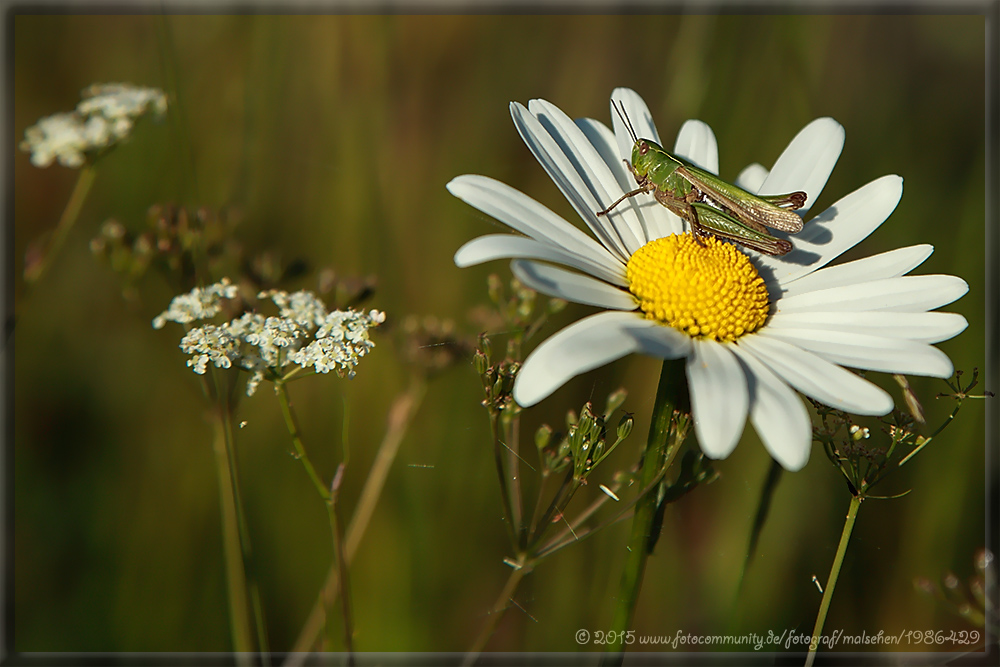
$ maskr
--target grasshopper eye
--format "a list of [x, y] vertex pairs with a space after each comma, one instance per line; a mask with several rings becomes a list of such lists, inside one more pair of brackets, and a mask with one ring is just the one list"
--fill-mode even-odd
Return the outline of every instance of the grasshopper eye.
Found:
[[639, 142], [639, 154], [644, 156], [649, 150], [649, 145], [644, 140]]

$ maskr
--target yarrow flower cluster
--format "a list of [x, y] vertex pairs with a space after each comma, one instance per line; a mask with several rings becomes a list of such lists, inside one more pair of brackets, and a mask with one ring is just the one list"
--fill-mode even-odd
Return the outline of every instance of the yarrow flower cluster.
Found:
[[[858, 415], [883, 415], [893, 410], [892, 396], [844, 367], [949, 378], [954, 368], [946, 355], [931, 345], [963, 332], [968, 323], [961, 314], [929, 312], [964, 296], [969, 286], [958, 277], [943, 275], [907, 276], [934, 251], [930, 245], [911, 246], [834, 266], [826, 266], [875, 230], [894, 210], [902, 194], [902, 178], [886, 175], [846, 196], [806, 223], [803, 231], [789, 238], [794, 249], [782, 256], [763, 255], [711, 238], [695, 243], [682, 220], [648, 194], [631, 197], [606, 215], [596, 215], [637, 184], [623, 162], [631, 157], [634, 138], [614, 111], [617, 104], [632, 124], [637, 136], [662, 144], [644, 100], [632, 90], [620, 88], [612, 93], [613, 130], [593, 119], [574, 120], [543, 99], [509, 105], [518, 133], [595, 236], [591, 237], [528, 196], [485, 176], [463, 175], [448, 183], [450, 193], [525, 235], [495, 234], [473, 239], [455, 253], [459, 268], [509, 257], [512, 271], [523, 284], [544, 294], [604, 309], [558, 332], [536, 348], [524, 362], [512, 391], [515, 401], [525, 407], [540, 402], [572, 377], [636, 352], [663, 359], [684, 358], [696, 436], [705, 455], [723, 459], [733, 451], [749, 418], [771, 455], [788, 470], [802, 469], [810, 456], [811, 419], [796, 391], [821, 403]], [[844, 128], [831, 118], [819, 118], [803, 128], [769, 171], [757, 163], [740, 173], [735, 184], [752, 194], [772, 195], [804, 190], [808, 208], [824, 187], [844, 145]], [[718, 147], [710, 127], [699, 121], [686, 122], [672, 151], [713, 174], [718, 172]]]
[[31, 162], [37, 167], [46, 167], [57, 161], [64, 166], [74, 168], [82, 167], [88, 156], [107, 149], [128, 136], [137, 119], [150, 112], [161, 117], [167, 110], [167, 97], [162, 90], [119, 83], [92, 85], [82, 92], [83, 99], [73, 112], [55, 114], [41, 119], [25, 131], [25, 138], [20, 145], [21, 150], [31, 153]]
[[221, 311], [222, 299], [234, 299], [237, 295], [237, 287], [231, 284], [228, 278], [224, 278], [219, 282], [204, 288], [196, 287], [188, 293], [173, 298], [167, 310], [153, 319], [153, 328], [160, 329], [169, 321], [185, 324], [200, 320], [210, 319]]
[[[277, 290], [259, 292], [258, 298], [271, 300], [279, 309], [279, 316], [269, 316], [248, 312], [222, 325], [207, 324], [190, 330], [181, 341], [180, 349], [191, 356], [187, 363], [197, 374], [204, 374], [210, 362], [220, 368], [239, 367], [251, 372], [246, 394], [251, 396], [269, 373], [279, 377], [286, 374], [288, 366], [293, 365], [325, 374], [334, 371], [341, 376], [354, 377], [356, 363], [375, 346], [369, 337], [369, 330], [385, 321], [385, 314], [375, 309], [366, 313], [351, 310], [327, 312], [324, 303], [311, 292], [303, 290], [291, 294]], [[236, 298], [237, 290], [227, 278], [218, 283], [175, 297], [167, 310], [153, 319], [153, 326], [159, 330], [168, 321], [184, 324], [211, 318], [222, 311], [222, 300]]]

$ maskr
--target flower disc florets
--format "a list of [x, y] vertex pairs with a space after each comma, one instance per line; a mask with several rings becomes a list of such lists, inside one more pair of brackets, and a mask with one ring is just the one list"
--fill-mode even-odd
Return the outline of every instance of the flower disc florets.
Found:
[[666, 236], [647, 243], [633, 254], [626, 266], [630, 292], [635, 295], [646, 318], [655, 320], [684, 332], [693, 337], [706, 337], [721, 341], [732, 341], [759, 328], [766, 320], [769, 309], [769, 298], [764, 282], [747, 256], [731, 245], [711, 237], [698, 240], [689, 234]]

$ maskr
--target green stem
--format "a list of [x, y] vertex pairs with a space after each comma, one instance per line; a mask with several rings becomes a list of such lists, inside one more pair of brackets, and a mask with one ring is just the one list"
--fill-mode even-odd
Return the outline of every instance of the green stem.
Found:
[[532, 568], [532, 564], [521, 564], [521, 566], [513, 570], [490, 612], [486, 622], [467, 653], [462, 663], [462, 667], [470, 667], [475, 661], [495, 631], [498, 624], [504, 613], [509, 606], [520, 583], [525, 576], [530, 573]]
[[81, 169], [78, 179], [65, 208], [50, 239], [37, 262], [25, 267], [24, 272], [24, 280], [30, 283], [36, 282], [44, 275], [54, 258], [58, 253], [79, 216], [83, 204], [96, 176], [96, 170], [92, 165], [88, 164]]
[[[368, 477], [363, 488], [354, 514], [346, 532], [344, 563], [350, 565], [382, 491], [386, 477], [405, 434], [426, 392], [426, 382], [421, 379], [413, 382], [408, 390], [397, 397], [389, 410], [387, 429]], [[334, 564], [329, 571], [322, 590], [284, 663], [285, 667], [297, 667], [302, 665], [322, 631], [326, 606], [325, 601], [334, 599], [339, 593], [339, 571]]]
[[[605, 504], [611, 499], [609, 495], [601, 495], [571, 521], [553, 538], [544, 545], [532, 551], [537, 561], [568, 544], [579, 540], [582, 536], [574, 532]], [[591, 534], [607, 526], [630, 517], [633, 503], [607, 521], [583, 531], [585, 535]], [[620, 490], [622, 483], [617, 482], [611, 485], [610, 490], [614, 493]], [[633, 474], [638, 471], [638, 465], [629, 470], [629, 474]]]
[[546, 488], [548, 481], [551, 477], [551, 473], [549, 469], [543, 467], [540, 476], [540, 480], [538, 485], [536, 501], [530, 517], [530, 525], [528, 525], [528, 531], [529, 539], [528, 544], [532, 544], [531, 536], [535, 535], [538, 528], [540, 516], [544, 503]]
[[[635, 506], [631, 534], [610, 633], [612, 640], [608, 647], [608, 653], [619, 654], [622, 659], [625, 633], [631, 626], [641, 587], [658, 500], [656, 490], [651, 488]], [[665, 360], [662, 368], [640, 475], [642, 489], [649, 487], [665, 467], [669, 466], [680, 447], [681, 437], [667, 446], [673, 412], [686, 403], [687, 384], [683, 358], [677, 360]]]
[[571, 498], [580, 487], [580, 483], [574, 478], [573, 469], [568, 469], [562, 483], [554, 495], [546, 511], [538, 521], [535, 531], [532, 535], [529, 544], [530, 549], [534, 554], [534, 548], [546, 532], [555, 517], [559, 517]]
[[287, 428], [292, 438], [296, 458], [299, 459], [324, 502], [329, 505], [331, 498], [330, 492], [316, 471], [308, 456], [300, 436], [297, 421], [292, 411], [290, 402], [284, 382], [276, 380], [275, 387], [286, 423]]
[[[346, 555], [344, 545], [342, 526], [339, 516], [337, 500], [345, 466], [343, 462], [338, 466], [333, 482], [328, 490], [309, 458], [301, 438], [296, 418], [292, 410], [285, 383], [279, 379], [275, 384], [287, 428], [292, 438], [296, 456], [300, 460], [326, 506], [332, 535], [333, 561], [332, 567], [336, 572], [336, 578], [340, 594], [345, 649], [348, 654], [348, 665], [354, 665], [353, 646], [353, 623], [351, 609]], [[332, 594], [325, 599], [327, 609], [332, 607], [334, 600]], [[326, 613], [327, 620], [331, 619], [332, 615]]]
[[904, 457], [899, 461], [898, 466], [900, 467], [907, 463], [912, 458], [916, 455], [949, 425], [950, 425], [957, 415], [962, 405], [963, 400], [960, 398], [951, 414], [945, 420], [932, 434], [926, 437], [923, 441]]
[[804, 667], [811, 667], [815, 659], [818, 646], [816, 639], [822, 631], [833, 595], [860, 506], [864, 496], [856, 495], [852, 497], [839, 545], [829, 574], [812, 635], [814, 641], [810, 643], [808, 655]]
[[495, 465], [498, 477], [504, 514], [504, 521], [512, 547], [515, 550], [519, 549], [519, 532], [513, 523], [514, 511], [504, 464], [505, 457], [500, 425], [501, 415], [499, 410], [491, 407], [490, 414], [491, 435], [493, 440]]
[[262, 664], [266, 665], [270, 664], [268, 642], [262, 602], [256, 576], [248, 527], [241, 497], [237, 460], [235, 450], [235, 440], [232, 427], [233, 421], [233, 412], [229, 393], [221, 381], [219, 373], [213, 373], [217, 397], [219, 401], [224, 439], [226, 459], [225, 463], [229, 479], [228, 492], [231, 496], [242, 561], [244, 584], [249, 594], [250, 605], [254, 615], [254, 621], [257, 632], [257, 647], [262, 657]]
[[514, 548], [523, 549], [527, 539], [526, 528], [523, 524], [522, 496], [521, 492], [519, 443], [520, 419], [518, 415], [508, 416], [501, 414], [500, 419], [502, 429], [504, 449], [507, 453], [507, 469], [510, 480], [511, 523], [518, 540]]
[[[348, 655], [348, 666], [354, 665], [353, 630], [353, 620], [348, 571], [344, 546], [343, 531], [338, 509], [339, 488], [342, 481], [345, 466], [342, 462], [338, 468], [331, 486], [330, 498], [327, 505], [333, 539], [333, 549], [339, 586], [345, 648]], [[332, 606], [332, 600], [328, 600], [328, 606]]]
[[241, 549], [241, 545], [226, 443], [226, 432], [223, 422], [227, 417], [220, 411], [214, 421], [215, 435], [213, 440], [220, 495], [220, 504], [230, 622], [230, 631], [233, 648], [237, 655], [245, 655], [253, 650], [251, 635], [247, 585]]

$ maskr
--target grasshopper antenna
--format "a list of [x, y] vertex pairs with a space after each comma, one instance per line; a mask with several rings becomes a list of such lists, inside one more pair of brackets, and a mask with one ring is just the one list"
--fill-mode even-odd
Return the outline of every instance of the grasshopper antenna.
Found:
[[630, 121], [624, 111], [624, 107], [622, 101], [616, 101], [617, 105], [613, 103], [615, 110], [625, 126], [634, 142], [639, 140]]

